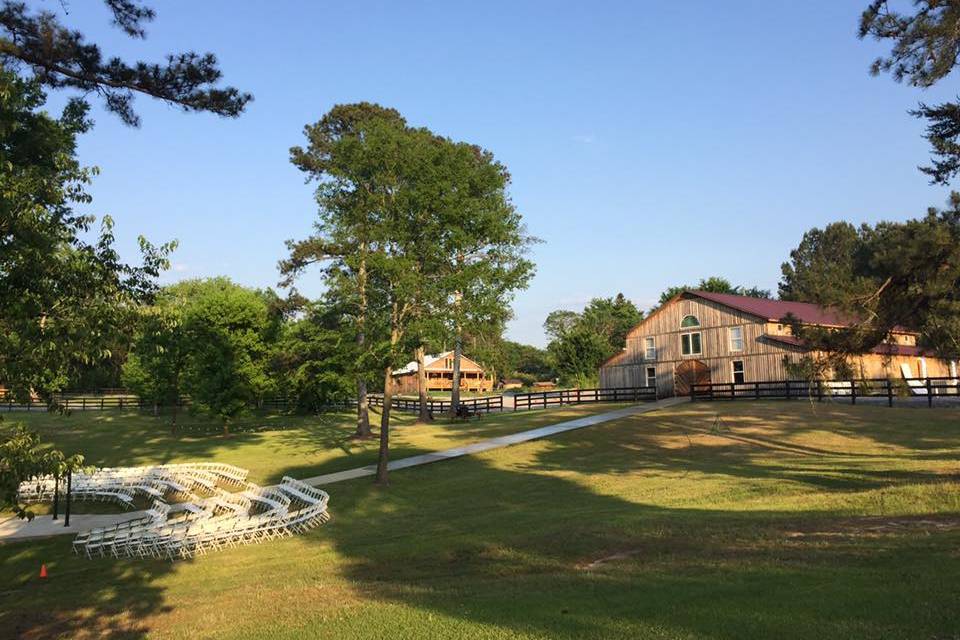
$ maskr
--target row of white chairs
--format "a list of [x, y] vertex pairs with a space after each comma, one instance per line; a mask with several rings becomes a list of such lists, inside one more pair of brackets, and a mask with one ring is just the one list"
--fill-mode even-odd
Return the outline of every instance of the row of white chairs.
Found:
[[[180, 500], [197, 500], [196, 492], [214, 494], [219, 485], [242, 488], [246, 483], [247, 471], [238, 467], [221, 463], [184, 463], [141, 467], [100, 468], [90, 472], [73, 473], [71, 484], [71, 497], [78, 500], [110, 500], [131, 507], [136, 496], [141, 495], [154, 499], [167, 497]], [[52, 476], [43, 476], [21, 483], [19, 490], [20, 500], [24, 502], [50, 501], [58, 484]]]
[[329, 520], [327, 509], [329, 494], [288, 476], [278, 485], [263, 487], [244, 482], [245, 490], [236, 494], [216, 489], [214, 495], [195, 502], [181, 503], [172, 507], [156, 502], [147, 517], [80, 534], [73, 543], [74, 552], [91, 558], [95, 556], [164, 558], [171, 560], [189, 558], [222, 548], [254, 543], [304, 532]]

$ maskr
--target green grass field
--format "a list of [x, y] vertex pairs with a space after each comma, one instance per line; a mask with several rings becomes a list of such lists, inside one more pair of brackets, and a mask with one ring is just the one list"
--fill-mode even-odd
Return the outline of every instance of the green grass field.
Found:
[[[684, 405], [462, 459], [396, 472], [386, 490], [365, 479], [330, 486], [332, 521], [308, 535], [217, 553], [190, 562], [83, 560], [69, 555], [69, 537], [0, 546], [0, 636], [28, 638], [515, 638], [957, 638], [960, 627], [960, 411], [880, 408], [769, 402]], [[344, 468], [372, 460], [372, 445], [345, 442], [347, 419], [274, 418], [265, 423], [289, 428], [235, 435], [172, 438], [152, 418], [86, 415], [67, 418], [32, 416], [24, 419], [65, 448], [85, 445], [94, 463], [127, 464], [213, 457], [246, 466], [259, 481]], [[517, 414], [467, 425], [400, 426], [396, 431], [398, 453], [427, 450], [562, 420], [579, 410]], [[44, 583], [35, 577], [41, 562], [46, 562], [52, 577]]]

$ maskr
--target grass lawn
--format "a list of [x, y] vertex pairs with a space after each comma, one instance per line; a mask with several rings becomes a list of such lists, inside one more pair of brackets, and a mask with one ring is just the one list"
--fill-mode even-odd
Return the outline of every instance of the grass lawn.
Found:
[[[388, 489], [377, 488], [365, 479], [330, 486], [333, 521], [308, 535], [221, 552], [190, 562], [83, 560], [69, 555], [69, 538], [0, 546], [0, 636], [31, 638], [201, 638], [957, 638], [960, 632], [960, 411], [764, 402], [684, 405], [453, 461], [396, 472]], [[153, 431], [144, 417], [144, 443], [125, 435], [111, 445], [109, 426], [95, 423], [84, 443], [110, 464], [211, 457], [251, 467], [259, 479], [353, 462], [369, 453], [348, 453], [320, 438], [325, 429], [307, 424], [199, 443]], [[460, 429], [518, 430], [562, 418], [555, 411], [504, 417], [502, 424], [397, 428], [398, 446], [425, 449], [462, 440]], [[75, 416], [61, 424], [45, 416], [39, 425], [61, 444], [78, 444], [83, 434], [74, 421], [93, 422], [93, 415]], [[46, 583], [34, 578], [42, 561], [52, 574]], [[112, 431], [133, 429], [116, 417]]]

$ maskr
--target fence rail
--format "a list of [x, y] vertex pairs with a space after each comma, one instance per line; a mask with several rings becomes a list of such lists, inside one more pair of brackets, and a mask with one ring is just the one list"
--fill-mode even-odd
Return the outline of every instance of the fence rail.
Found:
[[[154, 410], [155, 407], [161, 410], [169, 409], [172, 405], [161, 404], [157, 405], [132, 394], [99, 395], [75, 393], [66, 393], [53, 396], [54, 403], [64, 410], [73, 411], [97, 411], [119, 409]], [[0, 411], [47, 411], [49, 406], [46, 402], [31, 399], [26, 402], [20, 402], [9, 396], [0, 396]], [[268, 397], [260, 400], [253, 408], [280, 411], [289, 411], [297, 408], [296, 399], [282, 397]], [[356, 400], [328, 405], [324, 409], [343, 409], [356, 406]], [[175, 405], [179, 408], [191, 406], [189, 397], [181, 397]]]
[[[486, 413], [503, 411], [503, 396], [490, 396], [486, 397], [463, 399], [458, 403], [472, 413]], [[419, 412], [420, 403], [418, 399], [392, 397], [391, 408], [406, 411]], [[451, 400], [428, 400], [427, 404], [429, 412], [441, 414], [451, 410]], [[368, 394], [368, 403], [372, 406], [383, 406], [383, 396], [379, 394]]]
[[849, 399], [852, 405], [862, 398], [885, 398], [889, 407], [894, 406], [894, 399], [913, 398], [925, 399], [928, 406], [932, 407], [936, 398], [955, 398], [960, 403], [960, 381], [954, 378], [942, 377], [927, 378], [895, 379], [886, 378], [835, 380], [831, 381], [791, 380], [696, 384], [691, 386], [690, 398], [694, 401], [733, 400], [748, 399], [814, 399], [818, 401], [831, 398]]
[[553, 407], [568, 404], [581, 404], [607, 402], [630, 402], [653, 401], [657, 399], [656, 387], [627, 387], [625, 388], [588, 389], [575, 389], [514, 394], [514, 411]]

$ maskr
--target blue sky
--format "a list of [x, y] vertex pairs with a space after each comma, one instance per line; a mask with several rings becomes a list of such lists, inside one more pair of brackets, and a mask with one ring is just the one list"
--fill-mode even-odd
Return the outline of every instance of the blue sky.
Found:
[[[96, 108], [96, 127], [80, 144], [81, 159], [102, 169], [93, 186], [93, 213], [113, 215], [122, 253], [133, 260], [138, 233], [158, 242], [176, 238], [181, 242], [166, 280], [223, 274], [249, 286], [275, 286], [286, 239], [308, 235], [315, 213], [311, 189], [288, 161], [288, 147], [301, 143], [303, 125], [319, 119], [333, 104], [366, 100], [398, 108], [412, 124], [489, 148], [513, 173], [512, 197], [532, 233], [545, 241], [533, 253], [539, 271], [530, 288], [517, 296], [510, 338], [543, 345], [543, 317], [555, 308], [579, 309], [592, 297], [623, 293], [646, 309], [665, 287], [719, 274], [736, 283], [776, 289], [780, 266], [806, 229], [840, 219], [856, 223], [913, 217], [944, 203], [948, 190], [931, 186], [915, 167], [928, 159], [922, 124], [905, 113], [918, 102], [953, 98], [954, 77], [925, 92], [868, 74], [869, 63], [883, 48], [855, 38], [858, 15], [867, 1], [757, 2], [404, 2], [162, 3], [145, 41], [131, 41], [111, 26], [101, 3], [69, 2], [67, 21], [104, 45], [105, 53], [155, 60], [167, 52], [192, 49], [217, 53], [227, 82], [256, 95], [247, 113], [235, 120], [182, 112], [142, 97], [136, 101], [144, 125], [133, 130]], [[316, 272], [303, 278], [299, 289], [314, 296], [321, 290]]]

